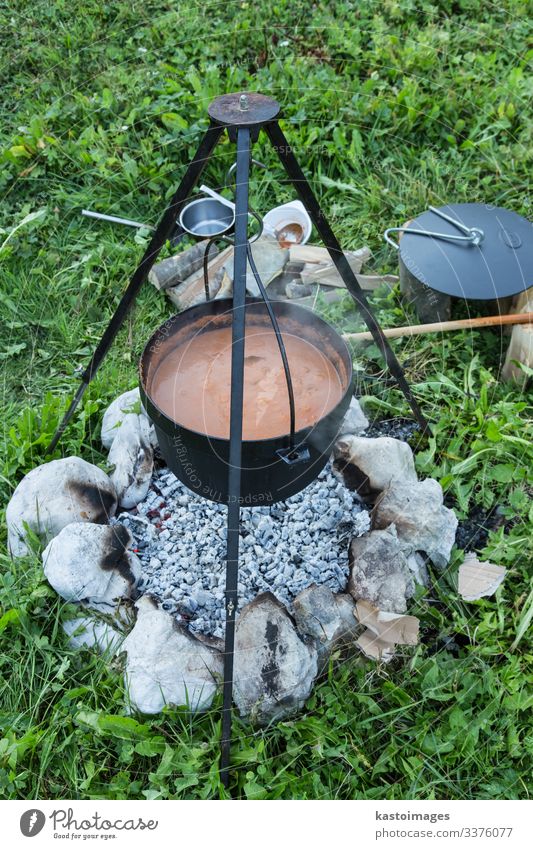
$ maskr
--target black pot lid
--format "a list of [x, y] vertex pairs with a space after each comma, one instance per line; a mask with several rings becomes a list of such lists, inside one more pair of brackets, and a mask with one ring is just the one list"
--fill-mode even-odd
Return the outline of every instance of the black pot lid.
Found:
[[409, 223], [400, 241], [399, 251], [402, 262], [414, 277], [433, 289], [451, 296], [469, 299], [495, 299], [517, 294], [533, 286], [533, 225], [525, 218], [512, 211], [479, 203], [467, 203], [441, 206], [438, 210], [468, 227], [483, 231], [484, 236], [478, 245], [465, 241], [452, 242], [433, 236], [411, 235], [410, 230], [425, 230], [457, 236], [464, 233], [434, 212], [428, 210]]

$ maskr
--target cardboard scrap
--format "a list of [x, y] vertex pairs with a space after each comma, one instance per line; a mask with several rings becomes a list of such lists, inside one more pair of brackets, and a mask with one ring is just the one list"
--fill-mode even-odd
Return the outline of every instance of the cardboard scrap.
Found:
[[356, 644], [363, 653], [368, 657], [375, 660], [380, 660], [386, 663], [390, 662], [394, 655], [394, 644], [388, 643], [375, 635], [370, 629], [366, 629], [357, 639]]
[[359, 638], [356, 643], [361, 650], [369, 657], [387, 662], [393, 658], [396, 645], [418, 645], [419, 621], [417, 617], [380, 610], [368, 601], [360, 599], [356, 603], [354, 615], [362, 625], [366, 625], [367, 629]]
[[473, 601], [493, 594], [503, 581], [506, 574], [506, 569], [492, 563], [479, 561], [474, 553], [466, 554], [465, 562], [459, 567], [458, 592], [465, 601]]
[[418, 618], [410, 615], [384, 611], [380, 610], [369, 602], [361, 599], [356, 602], [356, 610], [355, 614], [361, 624], [365, 625], [379, 637], [389, 643], [405, 645], [414, 645], [418, 644], [419, 622]]

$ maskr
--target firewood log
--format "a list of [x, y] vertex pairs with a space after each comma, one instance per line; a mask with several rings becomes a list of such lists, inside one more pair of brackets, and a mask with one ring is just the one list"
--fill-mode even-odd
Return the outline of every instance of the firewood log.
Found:
[[[203, 240], [184, 251], [155, 264], [148, 275], [149, 282], [159, 290], [165, 290], [171, 287], [178, 285], [184, 281], [192, 274], [202, 267], [205, 249], [208, 244], [208, 240]], [[210, 260], [214, 259], [218, 253], [218, 248], [213, 243], [209, 253]]]

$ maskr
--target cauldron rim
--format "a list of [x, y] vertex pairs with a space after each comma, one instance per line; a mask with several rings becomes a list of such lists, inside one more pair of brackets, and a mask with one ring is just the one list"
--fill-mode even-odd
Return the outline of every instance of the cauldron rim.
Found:
[[[147, 382], [143, 373], [143, 363], [151, 345], [164, 326], [171, 324], [192, 310], [200, 312], [206, 305], [225, 304], [233, 304], [232, 298], [228, 297], [197, 304], [171, 316], [154, 331], [146, 343], [139, 360], [139, 381], [142, 392], [160, 418], [165, 420], [170, 425], [199, 437], [207, 439], [211, 442], [226, 445], [230, 442], [229, 437], [217, 437], [203, 431], [197, 431], [178, 422], [168, 416], [155, 402], [146, 385]], [[353, 380], [353, 363], [349, 349], [342, 337], [332, 325], [324, 319], [304, 306], [281, 299], [270, 299], [270, 304], [280, 304], [296, 311], [303, 311], [312, 316], [315, 322], [325, 327], [330, 334], [335, 334], [339, 343], [346, 355], [344, 360], [347, 365], [346, 385], [342, 389], [341, 398], [335, 405], [317, 419], [313, 424], [294, 432], [299, 443], [324, 419], [332, 416], [337, 408], [343, 404], [346, 394], [350, 392]], [[282, 433], [278, 435], [265, 438], [242, 439], [243, 444], [257, 444], [266, 446], [270, 443], [277, 443], [288, 438], [290, 433]], [[264, 301], [260, 298], [246, 297], [246, 306], [253, 305], [264, 305]]]

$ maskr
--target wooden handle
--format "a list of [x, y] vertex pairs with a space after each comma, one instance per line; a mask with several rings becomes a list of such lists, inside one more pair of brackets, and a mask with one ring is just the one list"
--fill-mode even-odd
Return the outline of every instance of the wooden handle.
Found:
[[[528, 313], [508, 314], [457, 320], [386, 329], [382, 330], [386, 338], [392, 338], [467, 329], [474, 329], [491, 326], [518, 325], [531, 323], [533, 326], [533, 312]], [[370, 332], [366, 332], [342, 334], [345, 341], [369, 341], [373, 338]]]

